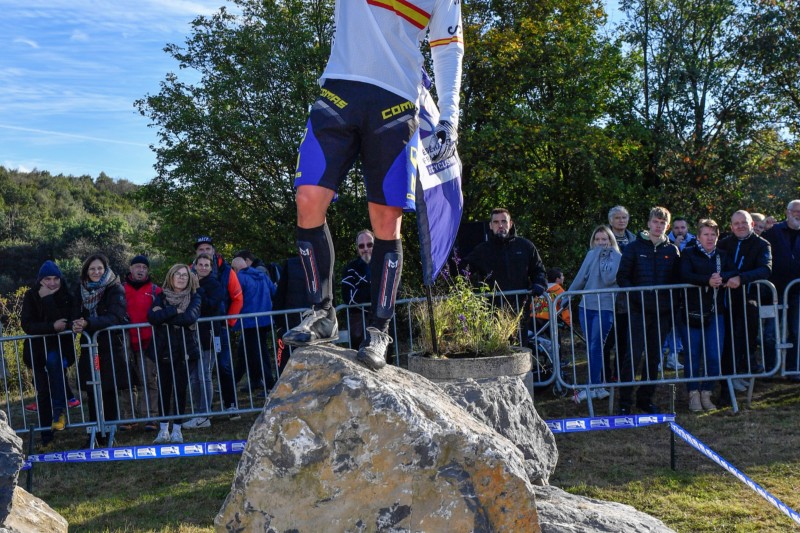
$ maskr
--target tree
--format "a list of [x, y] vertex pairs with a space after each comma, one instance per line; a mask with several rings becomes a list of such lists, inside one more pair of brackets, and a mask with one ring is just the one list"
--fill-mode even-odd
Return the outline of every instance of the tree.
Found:
[[[332, 32], [332, 0], [272, 0], [262, 1], [234, 0], [241, 13], [234, 14], [223, 8], [213, 16], [197, 18], [185, 46], [168, 45], [165, 50], [176, 60], [185, 76], [169, 73], [157, 93], [135, 102], [139, 110], [158, 130], [156, 178], [143, 188], [143, 197], [159, 221], [158, 245], [165, 249], [189, 251], [196, 235], [211, 233], [217, 242], [254, 249], [271, 257], [284, 257], [293, 251], [295, 215], [293, 175], [307, 109], [318, 93], [317, 79], [328, 57]], [[183, 81], [183, 77], [199, 80], [194, 84]]]

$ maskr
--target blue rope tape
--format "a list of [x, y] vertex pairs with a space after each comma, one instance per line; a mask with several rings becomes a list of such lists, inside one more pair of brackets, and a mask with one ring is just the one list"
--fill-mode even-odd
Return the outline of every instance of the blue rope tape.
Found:
[[706, 456], [733, 475], [770, 503], [792, 519], [795, 523], [800, 524], [800, 514], [789, 507], [729, 463], [705, 444], [674, 422], [670, 422], [670, 429], [691, 446]]
[[32, 463], [74, 463], [120, 461], [182, 457], [193, 457], [214, 455], [237, 454], [242, 453], [246, 443], [246, 440], [222, 441], [217, 442], [131, 446], [77, 450], [29, 455], [21, 470], [31, 469]]
[[584, 418], [555, 419], [546, 421], [547, 425], [554, 434], [607, 430], [643, 427], [658, 424], [673, 422], [676, 416], [672, 414], [659, 414], [657, 415], [633, 415]]

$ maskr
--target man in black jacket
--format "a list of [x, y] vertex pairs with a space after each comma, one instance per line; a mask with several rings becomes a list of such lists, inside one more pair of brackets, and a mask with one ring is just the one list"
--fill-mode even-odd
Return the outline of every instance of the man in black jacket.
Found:
[[[374, 243], [374, 235], [368, 228], [357, 233], [356, 244], [359, 257], [348, 263], [342, 272], [341, 287], [342, 302], [346, 305], [354, 305], [370, 303], [371, 297], [370, 271], [369, 264], [371, 260]], [[369, 323], [369, 308], [361, 307], [348, 308], [348, 325], [351, 348], [358, 348], [364, 339], [366, 325]]]
[[[755, 356], [756, 341], [758, 332], [758, 286], [748, 286], [751, 282], [769, 279], [772, 266], [771, 244], [755, 234], [753, 219], [747, 211], [739, 210], [731, 216], [731, 228], [732, 234], [720, 241], [717, 247], [731, 257], [738, 275], [728, 280], [725, 286], [729, 289], [727, 296], [730, 316], [725, 319], [731, 321], [730, 334], [726, 335], [721, 361], [722, 375], [747, 374], [760, 371], [757, 366], [771, 367], [774, 363], [769, 353], [765, 353], [766, 361], [759, 361]], [[727, 388], [723, 386], [719, 403], [723, 405], [731, 403]], [[735, 382], [735, 387], [741, 391], [744, 384]]]
[[[630, 334], [630, 352], [620, 361], [620, 383], [633, 382], [640, 365], [642, 353], [644, 349], [646, 363], [642, 373], [642, 380], [647, 381], [657, 380], [662, 346], [667, 335], [674, 327], [673, 308], [677, 309], [680, 294], [669, 290], [644, 290], [640, 292], [632, 292], [620, 296], [627, 299], [629, 306], [629, 325], [619, 325], [622, 334]], [[620, 287], [648, 287], [678, 283], [680, 251], [665, 237], [670, 223], [670, 213], [665, 207], [655, 207], [649, 212], [648, 231], [642, 231], [638, 238], [625, 247], [617, 275], [617, 281]], [[652, 402], [656, 385], [641, 385], [637, 390], [636, 407], [646, 413], [656, 414], [660, 409]], [[627, 415], [632, 413], [633, 387], [620, 387], [618, 415]]]
[[[790, 202], [787, 207], [785, 221], [775, 225], [770, 229], [764, 232], [764, 238], [771, 244], [773, 256], [773, 268], [770, 280], [776, 287], [780, 303], [787, 306], [787, 342], [792, 344], [793, 348], [786, 350], [786, 371], [796, 372], [800, 366], [800, 347], [798, 331], [800, 327], [800, 283], [795, 283], [790, 290], [788, 295], [784, 298], [785, 291], [792, 281], [800, 279], [800, 198]], [[800, 375], [791, 375], [790, 379], [796, 382], [800, 381]]]
[[530, 290], [534, 296], [540, 296], [545, 292], [547, 285], [544, 266], [540, 255], [535, 245], [530, 241], [517, 235], [509, 212], [503, 208], [494, 208], [491, 214], [490, 225], [491, 233], [488, 240], [478, 244], [464, 260], [470, 270], [472, 279], [486, 283], [489, 287], [503, 292], [518, 290]]

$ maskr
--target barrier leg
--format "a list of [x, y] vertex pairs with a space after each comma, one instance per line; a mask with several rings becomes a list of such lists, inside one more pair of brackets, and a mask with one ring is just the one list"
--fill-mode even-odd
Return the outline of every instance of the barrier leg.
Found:
[[733, 388], [732, 377], [726, 380], [728, 386], [732, 409], [733, 413], [738, 413], [739, 410], [734, 387]]
[[[676, 471], [676, 439], [674, 431], [670, 431], [670, 465], [672, 471]], [[675, 407], [676, 401], [676, 388], [675, 384], [671, 384], [670, 410], [674, 416], [676, 411]]]
[[[35, 436], [34, 427], [32, 424], [29, 428], [28, 445], [28, 455], [33, 455], [34, 451], [34, 442]], [[34, 466], [31, 462], [31, 468], [29, 468], [26, 478], [26, 491], [32, 494], [33, 473]]]

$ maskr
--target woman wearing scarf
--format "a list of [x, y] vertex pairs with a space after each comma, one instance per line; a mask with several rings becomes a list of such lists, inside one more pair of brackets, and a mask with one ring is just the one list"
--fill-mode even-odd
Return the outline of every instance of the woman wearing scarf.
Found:
[[[90, 356], [89, 345], [96, 331], [111, 327], [128, 323], [124, 288], [120, 283], [118, 276], [110, 269], [107, 257], [101, 254], [94, 254], [85, 260], [81, 269], [79, 290], [76, 301], [80, 305], [79, 318], [73, 321], [73, 333], [81, 333], [81, 356], [78, 366], [79, 385], [86, 391], [88, 398], [88, 408], [90, 420], [97, 421], [97, 407], [92, 369], [99, 366], [102, 396], [102, 405], [104, 421], [118, 420], [117, 390], [127, 387], [128, 380], [127, 369], [124, 364], [114, 364], [120, 360], [124, 361], [125, 339], [123, 330], [117, 329], [97, 335], [97, 360], [93, 361]], [[97, 436], [98, 444], [105, 445], [105, 437]]]
[[[196, 360], [200, 357], [200, 348], [198, 340], [197, 323], [201, 309], [201, 296], [198, 290], [199, 282], [195, 275], [186, 264], [177, 264], [170, 268], [163, 285], [163, 292], [155, 298], [153, 306], [148, 313], [148, 321], [154, 326], [154, 356], [157, 362], [160, 387], [161, 416], [180, 415], [186, 412], [186, 395], [188, 383], [188, 362]], [[160, 429], [154, 443], [182, 443], [181, 419], [175, 419], [173, 425], [173, 430], [171, 436], [169, 430], [169, 421], [161, 422]]]

